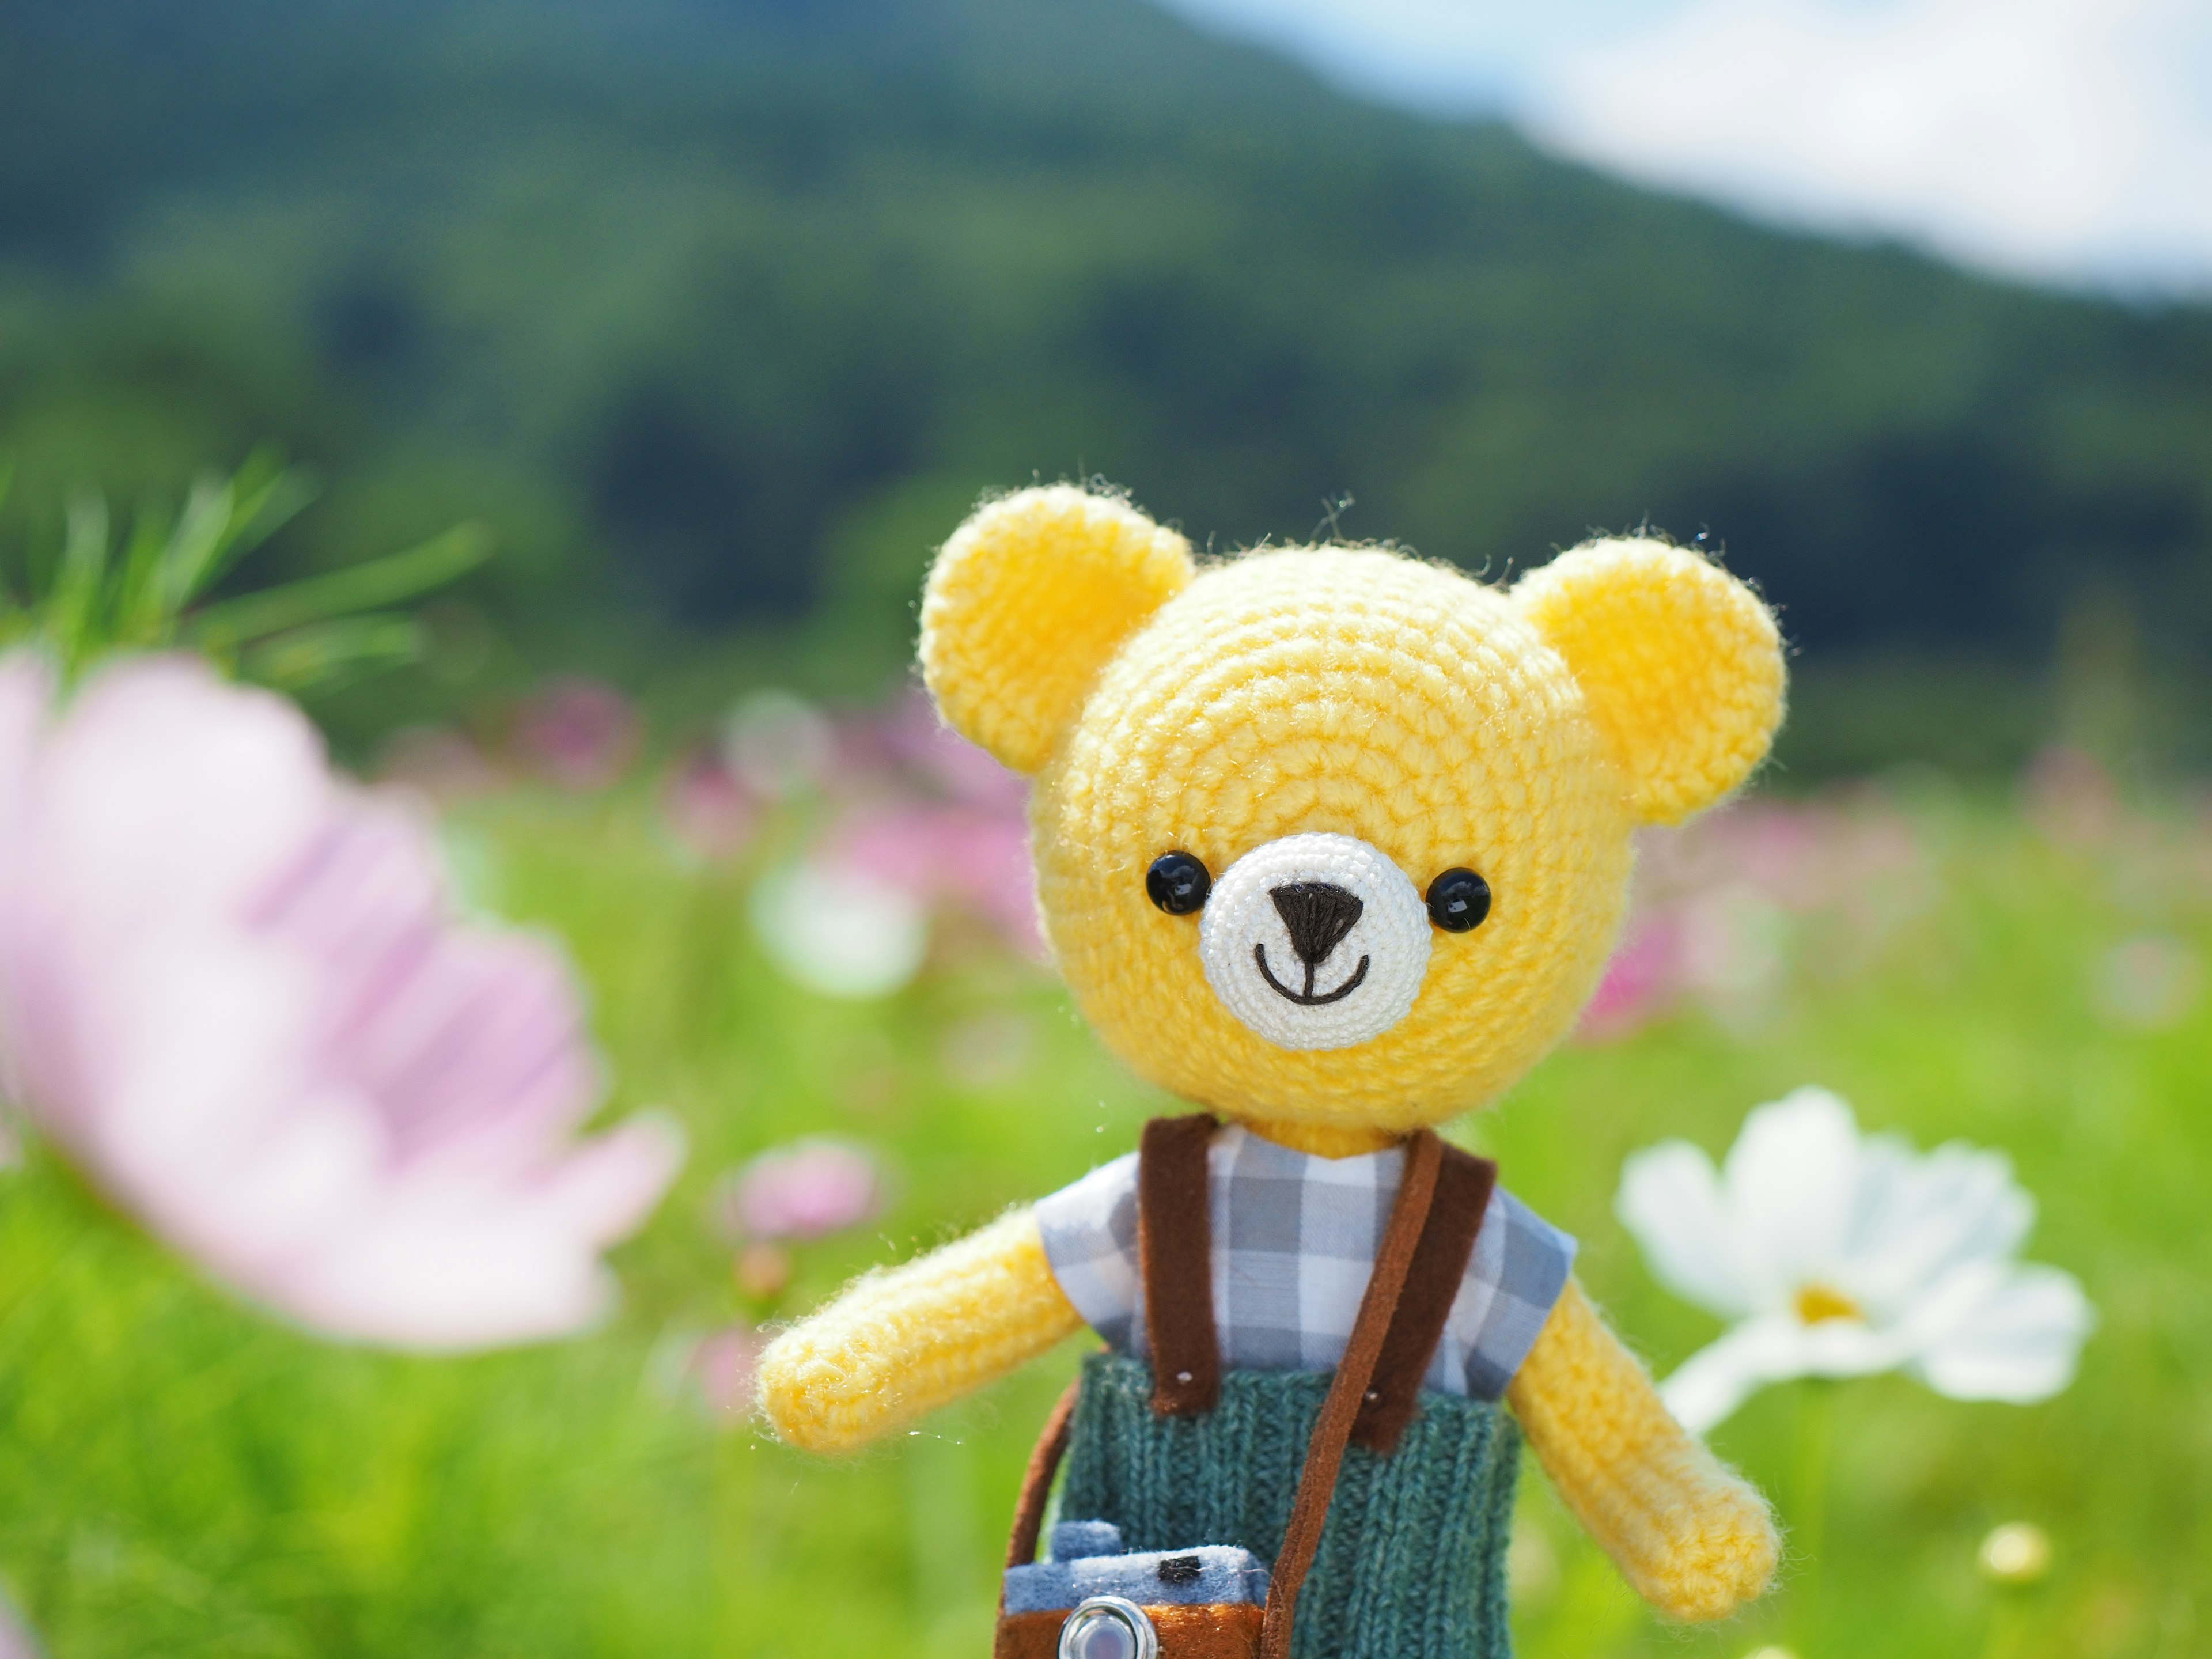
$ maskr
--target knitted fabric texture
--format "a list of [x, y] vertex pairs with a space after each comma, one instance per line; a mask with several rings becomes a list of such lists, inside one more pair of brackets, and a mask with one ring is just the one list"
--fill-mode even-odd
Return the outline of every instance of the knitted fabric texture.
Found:
[[1573, 669], [1595, 718], [1632, 781], [1631, 807], [1644, 822], [1674, 823], [1731, 791], [1765, 756], [1783, 714], [1784, 675], [1778, 632], [1771, 613], [1749, 591], [1693, 551], [1647, 540], [1608, 540], [1583, 545], [1528, 575], [1513, 590], [1523, 613]]
[[1083, 1322], [1056, 1286], [1032, 1213], [1024, 1211], [902, 1267], [865, 1275], [829, 1309], [779, 1337], [764, 1351], [758, 1366], [762, 1403], [782, 1438], [812, 1451], [849, 1451], [999, 1376], [1073, 1334]]
[[[1568, 1030], [1602, 969], [1625, 900], [1634, 823], [1682, 816], [1735, 788], [1762, 756], [1781, 711], [1782, 658], [1772, 618], [1749, 590], [1694, 553], [1652, 540], [1602, 542], [1564, 556], [1506, 592], [1387, 550], [1334, 547], [1255, 552], [1190, 576], [1186, 545], [1121, 501], [1060, 486], [1026, 491], [981, 508], [945, 546], [925, 592], [920, 654], [947, 720], [1017, 769], [1037, 771], [1031, 817], [1042, 921], [1058, 962], [1085, 1015], [1121, 1059], [1172, 1093], [1245, 1120], [1408, 1132], [1495, 1099]], [[1480, 873], [1493, 896], [1488, 918], [1468, 933], [1437, 933], [1413, 1007], [1389, 1030], [1338, 1047], [1290, 1047], [1256, 1030], [1212, 991], [1200, 954], [1200, 917], [1165, 915], [1147, 894], [1145, 872], [1170, 850], [1194, 855], [1217, 878], [1267, 843], [1312, 833], [1352, 837], [1395, 865], [1417, 894], [1455, 866]]]
[[[1487, 1102], [1517, 1079], [1569, 1028], [1609, 953], [1631, 866], [1626, 785], [1563, 662], [1529, 630], [1504, 595], [1455, 574], [1381, 551], [1333, 549], [1260, 553], [1207, 571], [1155, 617], [1111, 662], [1034, 792], [1032, 814], [1042, 912], [1061, 969], [1088, 1019], [1124, 1060], [1170, 1092], [1246, 1120], [1317, 1121], [1406, 1133]], [[1385, 1032], [1344, 1048], [1290, 1049], [1251, 1028], [1211, 990], [1199, 950], [1202, 919], [1165, 916], [1147, 898], [1142, 872], [1163, 849], [1182, 848], [1221, 873], [1268, 842], [1316, 832], [1357, 839], [1396, 866], [1417, 895], [1443, 870], [1462, 866], [1484, 874], [1495, 894], [1492, 915], [1472, 933], [1434, 935], [1421, 990], [1409, 1012]]]
[[[1509, 1654], [1504, 1564], [1520, 1443], [1511, 1419], [1494, 1405], [1427, 1392], [1396, 1450], [1386, 1458], [1356, 1446], [1346, 1454], [1318, 1552], [1297, 1603], [1293, 1659], [1503, 1659]], [[1272, 1560], [1286, 1527], [1308, 1440], [1330, 1379], [1328, 1372], [1225, 1372], [1216, 1408], [1196, 1418], [1158, 1418], [1152, 1413], [1150, 1370], [1139, 1361], [1099, 1354], [1085, 1362], [1061, 1503], [1063, 1514], [1118, 1524], [1127, 1548], [1159, 1551], [1206, 1543], [1237, 1544]]]
[[1200, 953], [1205, 977], [1224, 1008], [1267, 1042], [1288, 1050], [1349, 1048], [1387, 1031], [1411, 1011], [1431, 957], [1432, 927], [1422, 896], [1394, 863], [1373, 848], [1346, 836], [1308, 834], [1273, 841], [1248, 854], [1216, 880], [1200, 921]]
[[1571, 1281], [1506, 1396], [1546, 1471], [1565, 1504], [1612, 1557], [1638, 1592], [1662, 1613], [1685, 1620], [1719, 1618], [1767, 1588], [1779, 1558], [1779, 1542], [1768, 1508], [1756, 1491], [1721, 1465], [1668, 1414], [1639, 1364], [1610, 1333], [1577, 1284]]
[[1188, 544], [1119, 501], [1064, 485], [1026, 491], [982, 507], [945, 544], [933, 569], [923, 602], [921, 660], [926, 683], [951, 723], [1018, 772], [1033, 772], [1043, 764], [1058, 732], [1071, 721], [1099, 667], [1129, 631], [1192, 578]]

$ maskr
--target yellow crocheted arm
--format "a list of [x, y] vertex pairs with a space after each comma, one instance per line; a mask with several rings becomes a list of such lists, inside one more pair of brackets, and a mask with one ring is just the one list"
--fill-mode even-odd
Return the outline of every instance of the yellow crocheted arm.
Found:
[[1777, 1564], [1780, 1547], [1771, 1510], [1756, 1490], [1726, 1468], [1669, 1416], [1643, 1368], [1607, 1328], [1577, 1284], [1571, 1280], [1507, 1394], [1530, 1444], [1563, 1500], [1647, 1601], [1668, 1616], [1693, 1621], [1722, 1618], [1765, 1590]]
[[823, 1453], [853, 1450], [1003, 1375], [1063, 1340], [1083, 1323], [1052, 1276], [1034, 1213], [1023, 1210], [914, 1262], [865, 1275], [828, 1306], [774, 1340], [761, 1358], [758, 1384], [761, 1407], [781, 1438], [807, 1449]]

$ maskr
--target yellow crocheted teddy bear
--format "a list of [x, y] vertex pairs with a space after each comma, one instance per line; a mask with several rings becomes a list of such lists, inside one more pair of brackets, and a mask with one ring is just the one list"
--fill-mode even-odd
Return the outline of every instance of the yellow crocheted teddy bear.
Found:
[[[1033, 781], [1032, 826], [1042, 915], [1055, 960], [1085, 1016], [1134, 1071], [1228, 1121], [1214, 1157], [1289, 1160], [1297, 1178], [1336, 1182], [1413, 1132], [1496, 1100], [1567, 1031], [1598, 980], [1624, 906], [1636, 824], [1675, 822], [1725, 797], [1763, 758], [1781, 714], [1785, 674], [1774, 619], [1750, 590], [1696, 553], [1652, 539], [1594, 541], [1499, 589], [1389, 550], [1336, 546], [1258, 550], [1200, 568], [1183, 538], [1114, 497], [1057, 485], [984, 505], [945, 544], [927, 581], [920, 647], [926, 680], [950, 725]], [[1466, 1395], [1498, 1390], [1559, 1493], [1646, 1600], [1680, 1619], [1722, 1617], [1767, 1585], [1778, 1549], [1766, 1504], [1670, 1419], [1645, 1376], [1566, 1273], [1573, 1246], [1498, 1193], [1483, 1231], [1519, 1261], [1468, 1289], [1462, 1344], [1432, 1376]], [[769, 1346], [761, 1365], [761, 1404], [785, 1440], [824, 1452], [860, 1447], [1048, 1350], [1086, 1322], [1127, 1342], [1130, 1265], [1115, 1255], [1112, 1212], [1131, 1180], [1113, 1167], [905, 1267], [872, 1274]], [[1217, 1306], [1225, 1350], [1258, 1315]]]

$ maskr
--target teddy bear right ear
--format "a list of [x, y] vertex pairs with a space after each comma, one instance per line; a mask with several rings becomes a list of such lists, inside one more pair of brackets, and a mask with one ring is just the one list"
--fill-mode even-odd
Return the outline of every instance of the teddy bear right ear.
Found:
[[979, 507], [945, 544], [932, 567], [923, 593], [919, 651], [925, 681], [948, 724], [1014, 770], [1029, 775], [1042, 768], [1061, 732], [1075, 719], [1091, 682], [1125, 639], [1193, 578], [1188, 544], [1121, 500], [1058, 484], [1027, 489]]
[[1647, 538], [1587, 543], [1524, 576], [1512, 589], [1512, 599], [1540, 636], [1565, 659], [1587, 697], [1592, 714], [1628, 777], [1630, 809], [1641, 823], [1673, 823], [1715, 803], [1743, 782], [1766, 754], [1784, 711], [1785, 672], [1781, 639], [1771, 611], [1747, 586], [1695, 551]]

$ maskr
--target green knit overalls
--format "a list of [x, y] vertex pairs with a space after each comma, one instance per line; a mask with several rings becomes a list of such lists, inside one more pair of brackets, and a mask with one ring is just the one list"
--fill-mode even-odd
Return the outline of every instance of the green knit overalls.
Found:
[[[1296, 1609], [1293, 1659], [1506, 1659], [1511, 1650], [1507, 1617], [1505, 1561], [1518, 1461], [1519, 1431], [1498, 1405], [1424, 1389], [1417, 1414], [1388, 1456], [1354, 1445], [1346, 1452], [1317, 1555]], [[1152, 1411], [1152, 1370], [1140, 1361], [1102, 1352], [1085, 1361], [1074, 1420], [1060, 1513], [1117, 1523], [1127, 1550], [1150, 1551], [1201, 1544], [1237, 1544], [1271, 1560], [1284, 1534], [1312, 1425], [1329, 1382], [1329, 1372], [1225, 1371], [1217, 1407], [1200, 1417], [1159, 1417]]]
[[[1400, 1383], [1413, 1409], [1389, 1453], [1353, 1443], [1346, 1451], [1316, 1556], [1296, 1607], [1291, 1659], [1510, 1659], [1505, 1563], [1521, 1442], [1516, 1425], [1499, 1405], [1416, 1386], [1436, 1340], [1430, 1330], [1401, 1367]], [[1159, 1410], [1151, 1366], [1108, 1352], [1085, 1362], [1073, 1421], [1060, 1513], [1117, 1524], [1125, 1551], [1156, 1551], [1210, 1544], [1239, 1546], [1272, 1563], [1285, 1536], [1309, 1442], [1333, 1372], [1224, 1370], [1210, 1408], [1175, 1415]], [[1175, 1219], [1184, 1236], [1158, 1253], [1164, 1262], [1206, 1262], [1202, 1161], [1174, 1210], [1163, 1204], [1153, 1213]], [[1443, 1261], [1437, 1294], [1445, 1307], [1474, 1235], [1471, 1224]], [[1466, 1199], [1479, 1217], [1494, 1170], [1455, 1152], [1452, 1176], [1484, 1171]], [[1167, 1347], [1158, 1312], [1172, 1286], [1163, 1276], [1147, 1305], [1154, 1352]], [[1172, 1150], [1169, 1130], [1211, 1121], [1173, 1119], [1147, 1128], [1146, 1162], [1155, 1158], [1155, 1131]], [[1431, 1322], [1440, 1329], [1443, 1310], [1431, 1301]]]

